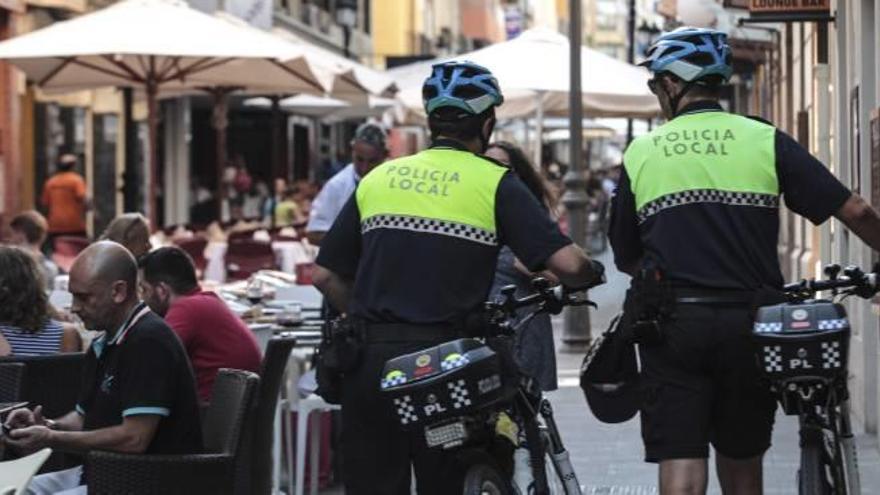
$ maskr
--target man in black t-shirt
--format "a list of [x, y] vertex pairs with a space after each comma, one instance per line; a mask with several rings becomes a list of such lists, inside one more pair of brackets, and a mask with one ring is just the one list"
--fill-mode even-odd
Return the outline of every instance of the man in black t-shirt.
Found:
[[[170, 454], [199, 453], [203, 447], [194, 376], [183, 346], [172, 330], [136, 296], [137, 267], [134, 258], [123, 246], [110, 241], [102, 241], [90, 246], [77, 257], [71, 270], [69, 289], [73, 296], [72, 311], [80, 317], [87, 328], [105, 331], [92, 344], [86, 355], [82, 384], [75, 410], [58, 419], [43, 419], [39, 405], [32, 411], [20, 409], [10, 414], [7, 423], [12, 429], [7, 444], [26, 452], [48, 447], [71, 451], [103, 450], [123, 453]], [[79, 467], [36, 477], [29, 488], [36, 493], [73, 489], [85, 493]]]
[[600, 275], [599, 268], [561, 232], [526, 186], [503, 166], [478, 155], [483, 152], [495, 124], [494, 108], [503, 100], [493, 75], [476, 64], [454, 62], [435, 65], [423, 91], [433, 142], [430, 149], [380, 165], [364, 178], [323, 240], [314, 276], [315, 284], [336, 308], [365, 323], [366, 344], [361, 361], [342, 377], [343, 449], [346, 494], [355, 495], [364, 493], [401, 494], [410, 492], [410, 462], [414, 464], [419, 494], [461, 494], [463, 476], [449, 453], [428, 450], [422, 434], [407, 435], [400, 428], [395, 411], [379, 391], [381, 369], [387, 359], [453, 339], [469, 314], [480, 310], [491, 286], [500, 245], [506, 244], [531, 271], [550, 270], [566, 285], [583, 287]]

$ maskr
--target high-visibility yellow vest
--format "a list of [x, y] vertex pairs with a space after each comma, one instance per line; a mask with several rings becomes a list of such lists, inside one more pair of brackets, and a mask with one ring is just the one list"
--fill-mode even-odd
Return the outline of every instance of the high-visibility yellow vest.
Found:
[[779, 186], [775, 163], [775, 127], [746, 117], [719, 111], [708, 111], [682, 115], [632, 142], [625, 153], [624, 162], [634, 196], [640, 222], [667, 208], [694, 203], [717, 203], [777, 208], [778, 204]]
[[363, 233], [382, 228], [398, 229], [452, 236], [490, 245], [498, 245], [495, 215], [496, 190], [506, 169], [490, 161], [469, 152], [446, 148], [432, 148], [413, 155], [400, 158], [382, 164], [362, 179], [356, 192], [356, 197]]

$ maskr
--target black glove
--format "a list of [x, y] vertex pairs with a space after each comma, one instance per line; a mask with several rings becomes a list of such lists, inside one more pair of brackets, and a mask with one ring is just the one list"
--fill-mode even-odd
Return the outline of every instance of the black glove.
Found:
[[606, 282], [605, 273], [605, 267], [601, 262], [591, 259], [590, 261], [593, 273], [595, 274], [594, 281], [589, 287], [595, 287], [603, 284]]

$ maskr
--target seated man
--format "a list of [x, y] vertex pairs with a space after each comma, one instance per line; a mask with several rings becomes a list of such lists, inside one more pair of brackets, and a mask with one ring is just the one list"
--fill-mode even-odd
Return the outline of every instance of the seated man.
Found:
[[[101, 450], [126, 453], [167, 454], [199, 453], [203, 447], [194, 378], [184, 349], [170, 328], [136, 296], [137, 265], [131, 254], [118, 243], [103, 241], [89, 246], [75, 260], [70, 273], [69, 289], [73, 296], [72, 311], [80, 317], [87, 328], [105, 330], [104, 335], [95, 340], [86, 355], [81, 389], [75, 410], [58, 419], [43, 419], [39, 405], [32, 411], [21, 409], [12, 412], [6, 423], [12, 430], [6, 440], [9, 445], [25, 453], [48, 447], [70, 451]], [[86, 494], [81, 466], [72, 469], [36, 476], [29, 487], [30, 493], [39, 494], [47, 493]]]
[[141, 271], [139, 279], [142, 297], [152, 310], [162, 316], [182, 341], [192, 363], [197, 380], [199, 396], [202, 401], [210, 402], [213, 383], [220, 368], [228, 368], [259, 372], [261, 364], [261, 353], [254, 335], [241, 319], [232, 312], [223, 301], [212, 292], [204, 292], [200, 290], [197, 282], [194, 265], [189, 255], [178, 247], [163, 247], [144, 255], [138, 263]]
[[100, 239], [117, 242], [126, 248], [134, 256], [136, 260], [151, 250], [152, 246], [150, 239], [150, 230], [149, 221], [141, 213], [125, 213], [118, 216], [111, 221], [102, 235]]

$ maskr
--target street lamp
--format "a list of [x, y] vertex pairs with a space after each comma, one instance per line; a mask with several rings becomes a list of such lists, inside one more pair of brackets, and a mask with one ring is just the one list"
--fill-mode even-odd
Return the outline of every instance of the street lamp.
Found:
[[[563, 179], [565, 190], [561, 200], [565, 207], [568, 215], [569, 235], [574, 242], [583, 247], [587, 246], [586, 231], [586, 206], [589, 199], [586, 193], [586, 180], [582, 155], [583, 136], [582, 131], [583, 107], [581, 84], [581, 38], [582, 28], [580, 0], [570, 0], [569, 6], [570, 24], [569, 34], [570, 54], [570, 80], [569, 99], [570, 131], [570, 161], [569, 168]], [[564, 346], [563, 350], [570, 352], [583, 352], [589, 344], [590, 334], [589, 312], [587, 306], [571, 306], [565, 311], [562, 341]]]
[[349, 50], [352, 30], [357, 26], [357, 0], [336, 0], [336, 20], [343, 30], [343, 43], [344, 55], [347, 59], [351, 56]]

